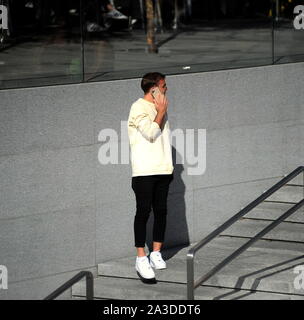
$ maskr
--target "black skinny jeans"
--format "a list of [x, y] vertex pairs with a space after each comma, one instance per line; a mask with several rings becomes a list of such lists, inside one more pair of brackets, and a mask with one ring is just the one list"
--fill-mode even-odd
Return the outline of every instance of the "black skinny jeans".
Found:
[[166, 174], [132, 177], [132, 188], [136, 197], [136, 214], [134, 220], [134, 225], [135, 247], [145, 247], [146, 237], [146, 225], [152, 206], [154, 215], [153, 236], [153, 241], [158, 242], [163, 242], [166, 228], [167, 208], [167, 198], [170, 184], [173, 179], [173, 173], [171, 174]]

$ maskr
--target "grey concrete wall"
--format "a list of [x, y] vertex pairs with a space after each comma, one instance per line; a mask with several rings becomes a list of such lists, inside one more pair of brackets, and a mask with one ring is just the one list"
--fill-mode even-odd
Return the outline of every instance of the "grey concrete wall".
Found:
[[[96, 264], [117, 257], [135, 255], [133, 228], [135, 209], [135, 199], [131, 186], [131, 168], [129, 164], [117, 164], [101, 165], [98, 160], [98, 151], [102, 144], [97, 140], [100, 129], [111, 128], [120, 133], [121, 120], [127, 120], [131, 103], [142, 95], [139, 87], [140, 79], [0, 91], [0, 265], [7, 265], [9, 277], [9, 290], [0, 290], [0, 299], [41, 299], [78, 271], [87, 269], [96, 272]], [[303, 79], [304, 63], [172, 76], [167, 77], [169, 101], [169, 117], [171, 129], [207, 129], [207, 166], [204, 175], [192, 176], [187, 173], [188, 163], [175, 165], [175, 178], [171, 186], [168, 201], [169, 208], [165, 247], [183, 244], [199, 240], [277, 181], [283, 175], [304, 164], [304, 106]], [[153, 219], [152, 213], [147, 230], [150, 244]], [[180, 158], [179, 150], [173, 149], [174, 153]]]

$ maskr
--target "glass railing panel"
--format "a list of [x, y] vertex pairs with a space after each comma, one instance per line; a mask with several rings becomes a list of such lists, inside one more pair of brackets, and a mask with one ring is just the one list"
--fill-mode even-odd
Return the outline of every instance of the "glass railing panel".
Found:
[[[129, 19], [109, 19], [110, 6], [97, 7], [95, 2], [90, 3], [96, 8], [88, 7], [84, 17], [87, 25], [85, 35], [85, 81], [99, 81], [140, 77], [145, 73], [155, 69], [166, 74], [178, 74], [265, 65], [272, 64], [272, 15], [270, 2], [252, 1], [159, 1], [159, 7], [154, 5], [154, 33], [157, 52], [153, 53], [148, 51], [147, 34], [146, 1], [121, 1], [115, 0], [115, 8]], [[142, 4], [144, 14], [142, 14], [140, 3]], [[95, 15], [97, 10], [100, 15]]]
[[71, 83], [78, 83], [82, 81], [83, 74], [82, 69], [81, 33], [80, 24], [80, 0], [67, 0], [63, 1], [57, 0], [34, 0], [30, 1], [18, 0], [1, 0], [1, 4], [7, 8], [8, 16], [8, 28], [0, 30], [1, 39], [0, 50], [0, 88], [12, 88]]
[[288, 0], [290, 1], [279, 1], [277, 18], [275, 19], [274, 38], [274, 59], [276, 64], [284, 63], [299, 62], [304, 61], [304, 2], [302, 1]]

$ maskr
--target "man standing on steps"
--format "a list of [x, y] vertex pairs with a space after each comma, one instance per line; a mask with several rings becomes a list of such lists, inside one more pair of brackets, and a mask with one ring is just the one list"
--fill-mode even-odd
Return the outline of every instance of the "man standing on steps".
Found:
[[[137, 254], [135, 268], [141, 280], [145, 283], [156, 283], [155, 274], [152, 268], [159, 269], [166, 269], [166, 264], [163, 259], [160, 251], [164, 240], [166, 225], [167, 207], [167, 199], [169, 186], [173, 178], [173, 168], [172, 153], [170, 139], [170, 131], [167, 113], [168, 101], [165, 95], [167, 90], [165, 75], [157, 72], [145, 74], [141, 82], [141, 87], [144, 92], [144, 97], [139, 99], [132, 104], [129, 115], [128, 122], [128, 132], [131, 151], [132, 177], [132, 188], [135, 194], [136, 200], [136, 214], [134, 220], [134, 226], [135, 246], [137, 250]], [[154, 215], [153, 236], [153, 251], [150, 255], [149, 260], [145, 253], [146, 231], [146, 225], [152, 206]]]

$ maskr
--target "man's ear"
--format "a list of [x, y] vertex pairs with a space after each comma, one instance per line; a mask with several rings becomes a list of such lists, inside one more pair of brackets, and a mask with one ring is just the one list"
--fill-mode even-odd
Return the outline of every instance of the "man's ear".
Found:
[[158, 86], [154, 86], [150, 88], [149, 92], [152, 96], [152, 91], [156, 89], [155, 88]]

